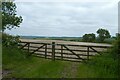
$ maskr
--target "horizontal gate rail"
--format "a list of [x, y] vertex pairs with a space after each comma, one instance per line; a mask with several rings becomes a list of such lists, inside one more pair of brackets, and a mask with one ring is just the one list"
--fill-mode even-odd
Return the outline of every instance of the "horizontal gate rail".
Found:
[[[67, 55], [73, 55], [75, 54], [65, 53], [65, 52], [61, 54]], [[83, 56], [88, 56], [87, 54], [78, 54], [76, 55]], [[46, 51], [40, 50], [36, 51], [38, 52], [43, 52], [44, 53]], [[55, 54], [60, 54], [62, 53], [60, 52], [55, 52]], [[35, 49], [29, 49], [30, 52], [34, 50]], [[53, 53], [51, 51], [47, 51], [47, 53]], [[95, 56], [94, 55], [90, 55], [89, 53], [89, 56]], [[28, 49], [24, 49], [22, 50], [26, 50]], [[36, 52], [35, 54], [37, 54]], [[37, 53], [39, 54], [41, 53]]]
[[47, 43], [35, 42], [28, 42], [22, 41], [18, 43], [25, 43], [36, 44], [44, 44], [51, 45], [51, 43]]
[[100, 46], [90, 45], [77, 45], [65, 44], [55, 44], [57, 45], [61, 45], [72, 46], [85, 47], [90, 47], [103, 48], [111, 48], [113, 46], [102, 46], [98, 45]]

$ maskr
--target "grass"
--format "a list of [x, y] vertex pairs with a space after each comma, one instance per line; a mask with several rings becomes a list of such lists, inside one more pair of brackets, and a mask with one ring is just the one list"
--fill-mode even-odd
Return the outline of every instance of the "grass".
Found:
[[[65, 63], [60, 61], [58, 61], [52, 62], [54, 61], [39, 58], [33, 57], [26, 58], [25, 55], [21, 54], [22, 50], [20, 53], [20, 50], [13, 49], [9, 50], [5, 50], [5, 48], [3, 48], [3, 69], [11, 70], [12, 74], [7, 75], [6, 77], [13, 77], [22, 78], [20, 77], [25, 78], [36, 78], [40, 77], [38, 78], [44, 77], [48, 78], [49, 77], [60, 77], [60, 72], [64, 69], [65, 65], [64, 65]], [[69, 62], [67, 63], [68, 65], [69, 63]]]
[[90, 67], [92, 68], [90, 69], [95, 70], [93, 72], [95, 73], [97, 77], [109, 78], [107, 77], [112, 78], [119, 78], [120, 73], [119, 75], [120, 69], [119, 70], [120, 66], [119, 62], [120, 56], [119, 55], [120, 43], [120, 39], [118, 40], [116, 40], [113, 44], [113, 48], [108, 50], [108, 53], [103, 53], [102, 55], [96, 56], [90, 61], [86, 64]]
[[99, 78], [116, 78], [118, 77], [117, 72], [117, 60], [115, 60], [116, 56], [110, 53], [115, 53], [116, 49], [116, 48], [113, 50], [111, 50], [109, 54], [105, 54], [101, 56], [97, 56], [92, 59], [92, 60], [87, 63], [77, 63], [65, 61], [61, 61], [55, 60], [57, 61], [53, 61], [46, 59], [40, 58], [29, 56], [31, 57], [26, 57], [26, 53], [16, 48], [3, 47], [3, 52], [2, 56], [3, 64], [2, 62], [3, 70], [6, 70], [10, 72], [10, 73], [3, 77], [6, 78], [13, 78], [11, 77], [20, 78], [61, 78], [65, 77], [66, 78]]
[[117, 71], [116, 71], [118, 67], [117, 65], [117, 61], [113, 60], [113, 58], [108, 58], [111, 56], [105, 56], [103, 54], [101, 58], [101, 56], [97, 57], [96, 57], [91, 61], [87, 64], [90, 68], [91, 66], [91, 68], [93, 71], [95, 75], [96, 73], [96, 77], [107, 78], [117, 78], [118, 76]]
[[94, 58], [86, 64], [84, 63], [80, 65], [79, 66], [78, 71], [77, 75], [78, 74], [77, 76], [81, 78], [87, 78], [85, 77], [90, 78], [118, 78], [119, 77], [118, 73], [117, 69], [118, 71], [118, 65], [117, 67], [118, 63], [117, 65], [118, 62], [113, 60], [112, 58], [108, 58], [101, 56], [103, 57], [96, 57]]

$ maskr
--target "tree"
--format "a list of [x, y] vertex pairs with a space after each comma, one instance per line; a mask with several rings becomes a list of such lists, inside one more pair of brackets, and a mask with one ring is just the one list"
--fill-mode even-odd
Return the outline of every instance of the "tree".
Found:
[[5, 46], [9, 47], [17, 45], [19, 41], [19, 36], [14, 36], [4, 33], [4, 30], [8, 29], [11, 30], [12, 28], [19, 27], [20, 23], [22, 23], [23, 20], [21, 16], [17, 16], [16, 11], [16, 7], [15, 3], [11, 2], [2, 2], [2, 7], [1, 11], [2, 15], [2, 29], [0, 29], [0, 32], [2, 30], [3, 31], [2, 36], [2, 40], [3, 46]]
[[11, 2], [2, 2], [2, 11], [1, 9], [2, 17], [2, 31], [4, 31], [6, 29], [11, 29], [16, 27], [20, 27], [19, 26], [22, 21], [23, 20], [21, 16], [17, 16], [16, 11], [16, 7], [15, 3]]
[[92, 34], [87, 34], [83, 35], [83, 41], [88, 42], [94, 42], [95, 40], [95, 34], [91, 33]]
[[111, 36], [108, 30], [104, 29], [101, 29], [101, 28], [97, 30], [98, 38], [99, 41], [102, 42], [107, 38], [110, 38]]

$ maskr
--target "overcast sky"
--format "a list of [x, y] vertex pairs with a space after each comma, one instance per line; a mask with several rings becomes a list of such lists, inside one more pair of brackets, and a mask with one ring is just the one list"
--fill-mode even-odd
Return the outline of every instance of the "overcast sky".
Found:
[[68, 1], [66, 0], [57, 2], [53, 0], [47, 1], [41, 2], [43, 1], [35, 1], [30, 0], [29, 2], [25, 2], [21, 0], [18, 0], [18, 3], [17, 1], [15, 2], [17, 6], [17, 14], [22, 16], [23, 20], [23, 21], [20, 26], [20, 28], [12, 29], [11, 31], [7, 30], [5, 31], [10, 34], [17, 35], [42, 36], [81, 36], [87, 33], [96, 33], [96, 31], [100, 28], [108, 29], [110, 31], [111, 35], [116, 35], [114, 34], [118, 32], [118, 0], [102, 0], [98, 2], [98, 0], [90, 0], [88, 3], [88, 0], [83, 1], [73, 0]]

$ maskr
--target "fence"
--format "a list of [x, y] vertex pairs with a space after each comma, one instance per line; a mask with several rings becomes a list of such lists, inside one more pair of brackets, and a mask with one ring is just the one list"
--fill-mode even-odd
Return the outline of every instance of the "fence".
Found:
[[71, 61], [78, 62], [87, 60], [91, 59], [91, 56], [93, 56], [97, 54], [101, 55], [101, 52], [106, 51], [108, 47], [109, 48], [112, 46], [103, 46], [87, 45], [79, 45], [63, 44], [59, 44], [54, 42], [50, 43], [46, 43], [32, 42], [20, 42], [19, 44], [19, 48], [23, 49], [27, 51], [28, 51], [29, 55], [31, 55], [44, 58], [47, 59], [52, 59], [53, 61], [56, 60], [60, 60]]

